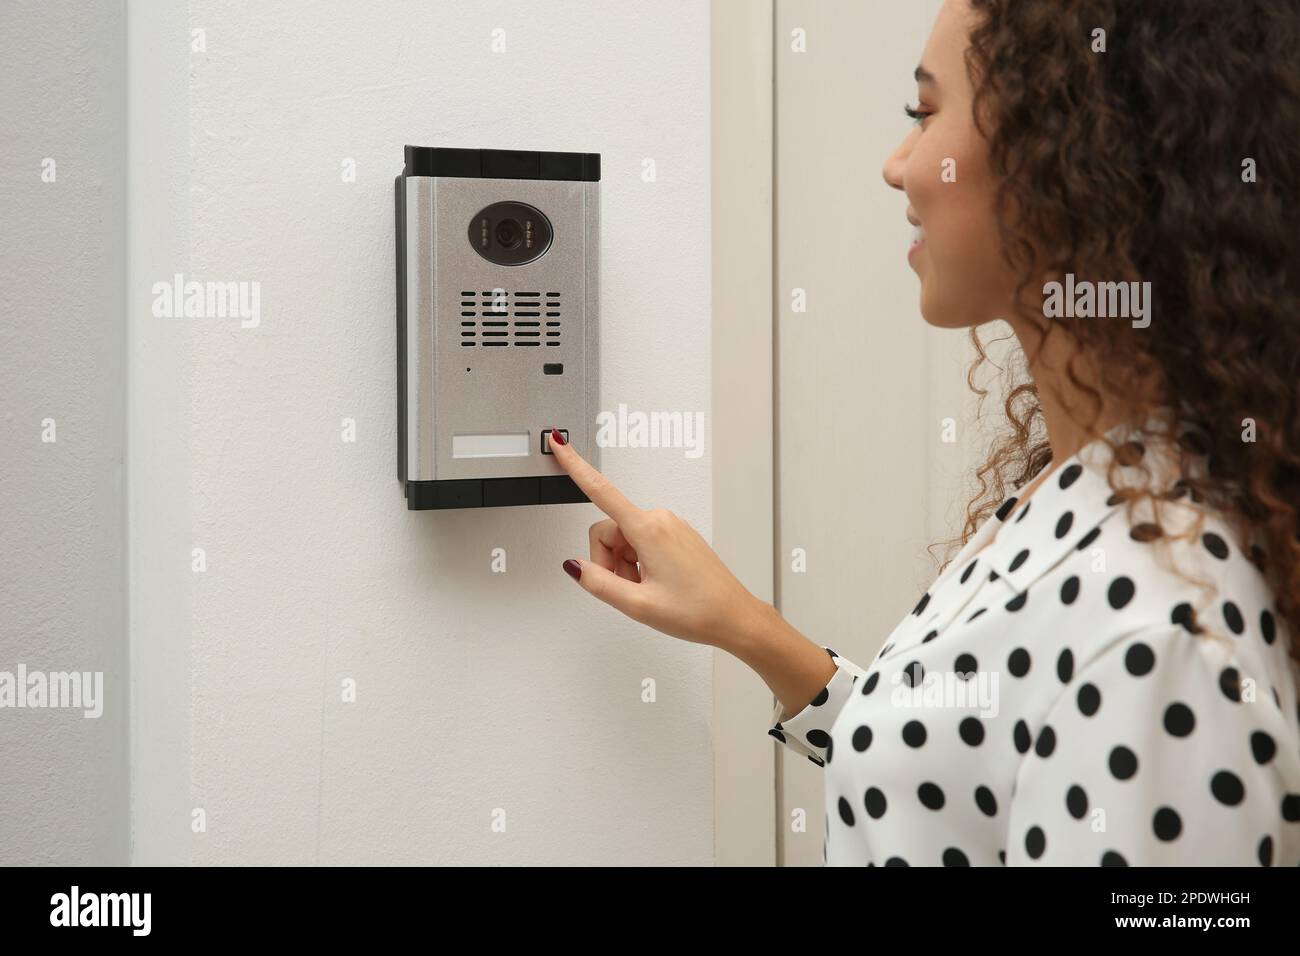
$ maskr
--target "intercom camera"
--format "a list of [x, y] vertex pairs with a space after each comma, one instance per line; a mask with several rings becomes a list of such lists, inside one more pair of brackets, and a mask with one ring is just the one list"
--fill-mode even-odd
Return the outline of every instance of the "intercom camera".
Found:
[[589, 499], [555, 461], [549, 445], [549, 429], [558, 429], [585, 459], [600, 468], [595, 427], [598, 396], [600, 154], [584, 153], [417, 147], [407, 145], [403, 172], [395, 181], [397, 315], [398, 474], [410, 510], [585, 502]]

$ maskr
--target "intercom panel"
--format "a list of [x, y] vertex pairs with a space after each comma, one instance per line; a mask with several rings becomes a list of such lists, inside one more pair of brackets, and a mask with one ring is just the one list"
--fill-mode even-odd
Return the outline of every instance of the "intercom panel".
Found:
[[406, 146], [404, 171], [396, 180], [398, 473], [410, 510], [579, 502], [588, 500], [551, 455], [549, 430], [560, 430], [576, 450], [599, 469], [596, 424], [599, 378], [599, 154]]

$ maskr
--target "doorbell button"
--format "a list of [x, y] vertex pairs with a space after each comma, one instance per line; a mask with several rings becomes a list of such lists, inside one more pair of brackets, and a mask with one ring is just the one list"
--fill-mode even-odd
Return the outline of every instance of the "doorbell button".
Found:
[[550, 445], [550, 439], [553, 431], [557, 433], [559, 437], [557, 443], [562, 445], [567, 444], [568, 438], [568, 434], [567, 429], [544, 429], [542, 432], [541, 445], [542, 454], [553, 454]]

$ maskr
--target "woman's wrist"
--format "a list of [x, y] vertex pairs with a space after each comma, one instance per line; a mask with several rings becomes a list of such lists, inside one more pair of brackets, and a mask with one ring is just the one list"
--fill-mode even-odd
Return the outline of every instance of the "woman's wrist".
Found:
[[772, 604], [754, 598], [738, 627], [717, 645], [743, 662], [759, 675], [785, 707], [785, 713], [795, 713], [808, 704], [836, 673], [836, 666], [821, 645], [816, 644], [788, 623]]
[[751, 660], [757, 656], [761, 656], [772, 643], [778, 640], [783, 626], [788, 626], [774, 606], [748, 593], [747, 598], [739, 613], [731, 614], [728, 626], [720, 631], [715, 645], [743, 662], [752, 666]]

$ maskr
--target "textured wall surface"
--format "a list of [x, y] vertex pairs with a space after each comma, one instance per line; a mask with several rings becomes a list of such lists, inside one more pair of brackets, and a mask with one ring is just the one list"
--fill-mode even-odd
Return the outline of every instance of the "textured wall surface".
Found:
[[122, 864], [128, 857], [126, 566], [124, 542], [125, 355], [124, 290], [124, 9], [122, 3], [6, 2], [0, 5], [0, 300], [5, 304], [0, 337], [0, 671], [103, 672], [103, 716], [88, 720], [79, 709], [0, 709], [0, 864]]
[[[191, 257], [193, 279], [260, 283], [261, 323], [250, 329], [231, 319], [192, 320], [191, 483], [194, 545], [205, 550], [206, 570], [193, 576], [192, 800], [206, 811], [207, 831], [192, 838], [194, 861], [219, 863], [711, 863], [713, 827], [709, 648], [679, 643], [633, 623], [581, 592], [559, 569], [563, 557], [587, 554], [587, 527], [601, 516], [592, 504], [408, 514], [395, 478], [392, 177], [401, 169], [403, 144], [594, 151], [603, 153], [602, 408], [709, 412], [709, 39], [707, 3], [273, 3], [191, 2], [189, 27], [202, 30], [207, 50], [190, 55]], [[607, 448], [603, 467], [635, 502], [672, 508], [709, 534], [709, 455], [689, 459], [681, 449]], [[495, 548], [505, 549], [507, 573], [492, 572]], [[343, 419], [355, 420], [356, 442], [343, 441]], [[642, 701], [645, 680], [655, 681], [655, 703]], [[343, 701], [344, 681], [355, 681], [356, 702]], [[344, 180], [345, 160], [355, 161], [355, 182]]]

